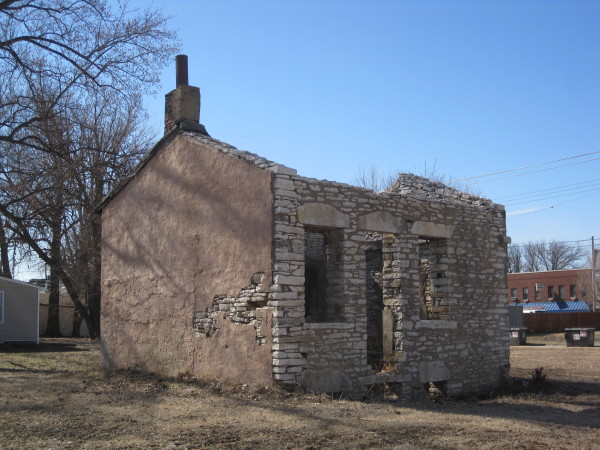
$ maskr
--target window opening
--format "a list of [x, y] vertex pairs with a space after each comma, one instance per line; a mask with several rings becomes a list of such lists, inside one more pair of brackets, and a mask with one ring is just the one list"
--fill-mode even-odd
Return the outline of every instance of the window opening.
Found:
[[569, 295], [572, 300], [575, 300], [576, 298], [576, 285], [572, 284], [571, 286], [570, 284], [570, 293]]
[[564, 285], [559, 285], [559, 291], [558, 296], [559, 294], [559, 300], [564, 300], [566, 296], [566, 290]]
[[326, 249], [327, 245], [326, 232], [321, 230], [305, 230], [305, 300], [306, 318], [312, 322], [322, 322], [326, 321], [327, 313], [327, 289], [326, 266]]
[[523, 290], [523, 299], [524, 301], [528, 301], [529, 297], [529, 291], [528, 287], [524, 287]]
[[343, 259], [340, 245], [344, 233], [339, 229], [329, 229], [305, 228], [305, 314], [308, 322], [334, 322], [343, 320], [344, 294]]
[[517, 300], [517, 288], [511, 288], [511, 299], [513, 300]]
[[449, 281], [447, 277], [448, 264], [447, 263], [447, 241], [444, 239], [426, 238], [419, 238], [419, 264], [421, 307], [421, 319], [430, 320], [447, 319], [449, 315], [449, 307], [447, 301], [448, 287]]
[[382, 287], [383, 283], [383, 265], [382, 240], [374, 241], [371, 248], [365, 250], [366, 270], [366, 291], [367, 325], [367, 363], [371, 365], [373, 369], [378, 370], [382, 369], [384, 361], [383, 346], [383, 291]]
[[548, 291], [548, 299], [551, 300], [554, 298], [554, 287], [551, 285], [549, 285], [547, 289]]

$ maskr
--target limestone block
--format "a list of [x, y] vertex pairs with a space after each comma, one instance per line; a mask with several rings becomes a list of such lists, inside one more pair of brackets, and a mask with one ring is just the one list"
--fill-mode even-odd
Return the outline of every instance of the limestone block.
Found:
[[319, 203], [308, 203], [299, 207], [297, 215], [299, 222], [305, 225], [310, 225], [337, 228], [349, 228], [350, 225], [349, 216], [338, 211], [337, 209], [330, 205]]
[[278, 164], [276, 164], [272, 166], [267, 168], [268, 171], [279, 174], [286, 175], [297, 175], [297, 170]]
[[293, 374], [281, 373], [274, 373], [273, 375], [273, 379], [278, 381], [289, 382], [294, 381], [297, 375]]
[[443, 381], [447, 380], [450, 376], [450, 372], [442, 361], [427, 361], [419, 363], [419, 378], [421, 383]]
[[274, 276], [274, 282], [275, 284], [284, 285], [304, 285], [304, 277], [293, 276], [281, 275], [279, 274]]
[[378, 211], [364, 215], [358, 218], [358, 228], [362, 230], [397, 234], [403, 231], [402, 227], [403, 223], [402, 218], [387, 211]]
[[299, 366], [306, 365], [307, 363], [306, 359], [302, 358], [292, 358], [280, 359], [274, 358], [273, 361], [273, 366]]
[[275, 189], [282, 189], [292, 191], [294, 191], [295, 187], [293, 181], [287, 178], [279, 177], [275, 177], [275, 179], [273, 185]]
[[422, 221], [417, 221], [413, 223], [411, 229], [411, 233], [421, 236], [435, 238], [448, 238], [452, 237], [454, 231], [454, 227], [452, 226], [438, 223]]

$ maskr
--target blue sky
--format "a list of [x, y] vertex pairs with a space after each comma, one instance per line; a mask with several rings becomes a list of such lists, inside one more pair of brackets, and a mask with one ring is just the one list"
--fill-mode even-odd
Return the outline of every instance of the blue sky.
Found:
[[[297, 169], [300, 175], [351, 183], [360, 167], [376, 166], [381, 171], [408, 171], [418, 174], [433, 170], [452, 178], [470, 177], [600, 151], [600, 3], [596, 1], [385, 1], [334, 0], [309, 1], [154, 1], [153, 5], [173, 15], [172, 26], [177, 29], [189, 61], [190, 84], [200, 87], [202, 94], [201, 120], [213, 137]], [[574, 163], [578, 164], [470, 186], [482, 194], [508, 206], [508, 233], [516, 243], [539, 239], [578, 240], [599, 234], [600, 153], [512, 173], [505, 176]], [[147, 100], [154, 128], [160, 133], [164, 108], [162, 96]], [[174, 87], [174, 63], [163, 74], [163, 93]], [[533, 191], [538, 196], [524, 197]]]
[[[507, 206], [508, 233], [515, 244], [538, 239], [568, 241], [600, 237], [600, 152], [600, 128], [600, 1], [511, 0], [318, 0], [173, 0], [131, 1], [131, 7], [152, 5], [172, 16], [171, 25], [177, 31], [189, 60], [189, 81], [202, 90], [201, 121], [213, 137], [296, 169], [300, 175], [351, 183], [361, 166], [420, 174], [432, 170], [455, 179], [554, 161], [584, 154], [593, 154], [503, 175], [543, 171], [470, 186], [481, 194]], [[174, 63], [164, 71], [158, 97], [146, 99], [153, 128], [161, 136], [165, 93], [174, 88]], [[552, 170], [542, 169], [577, 163]]]

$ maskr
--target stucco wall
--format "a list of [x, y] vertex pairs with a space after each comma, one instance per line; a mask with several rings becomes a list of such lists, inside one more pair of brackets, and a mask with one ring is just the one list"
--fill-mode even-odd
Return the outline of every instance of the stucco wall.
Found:
[[[257, 345], [255, 328], [220, 319], [220, 329], [210, 337], [195, 335], [192, 321], [194, 312], [209, 309], [216, 295], [237, 295], [242, 288], [249, 285], [253, 274], [264, 271], [267, 286], [271, 280], [271, 240], [272, 220], [271, 173], [179, 133], [153, 156], [143, 168], [103, 209], [102, 286], [103, 297], [102, 313], [103, 365], [108, 368], [136, 367], [169, 375], [184, 373], [222, 377], [255, 384], [271, 384], [271, 344]], [[264, 311], [263, 326], [270, 329], [270, 315]]]

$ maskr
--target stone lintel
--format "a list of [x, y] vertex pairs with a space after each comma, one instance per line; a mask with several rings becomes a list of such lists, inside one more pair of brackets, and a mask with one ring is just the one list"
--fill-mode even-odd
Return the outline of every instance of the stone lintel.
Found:
[[298, 222], [299, 222], [305, 225], [309, 225], [332, 228], [349, 228], [350, 225], [349, 216], [340, 212], [332, 206], [330, 205], [319, 203], [308, 203], [298, 207]]
[[379, 211], [366, 214], [358, 218], [358, 228], [362, 230], [387, 233], [398, 234], [403, 232], [402, 228], [402, 222], [401, 218], [387, 211]]
[[414, 234], [425, 237], [436, 238], [448, 238], [452, 237], [454, 230], [453, 226], [431, 222], [421, 221], [415, 221], [411, 228], [411, 233]]

